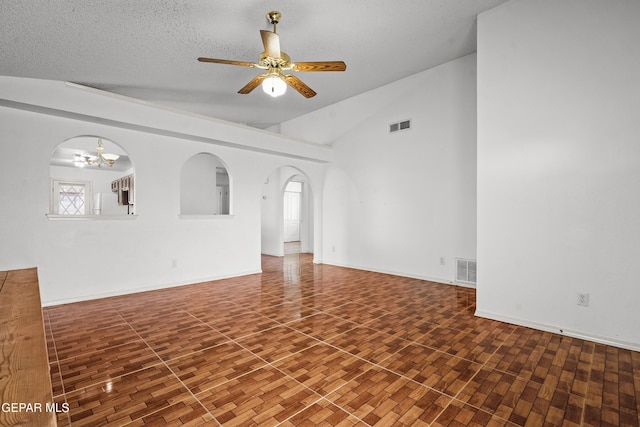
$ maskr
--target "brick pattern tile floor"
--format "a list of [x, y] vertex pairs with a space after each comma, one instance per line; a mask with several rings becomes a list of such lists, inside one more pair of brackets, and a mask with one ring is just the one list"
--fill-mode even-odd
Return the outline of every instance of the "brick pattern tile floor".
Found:
[[640, 409], [640, 353], [476, 317], [474, 289], [312, 263], [310, 254], [287, 253], [284, 257], [263, 257], [263, 273], [242, 277], [47, 308], [43, 309], [55, 403], [69, 405], [70, 412], [58, 414], [59, 426], [198, 426], [202, 425], [321, 426], [638, 426]]

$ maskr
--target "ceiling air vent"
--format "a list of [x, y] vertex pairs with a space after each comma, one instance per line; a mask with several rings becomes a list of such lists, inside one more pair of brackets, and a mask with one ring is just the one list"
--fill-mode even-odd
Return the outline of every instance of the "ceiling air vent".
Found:
[[411, 128], [411, 121], [409, 118], [408, 120], [404, 120], [399, 122], [389, 124], [389, 132], [392, 133], [400, 131], [407, 130]]

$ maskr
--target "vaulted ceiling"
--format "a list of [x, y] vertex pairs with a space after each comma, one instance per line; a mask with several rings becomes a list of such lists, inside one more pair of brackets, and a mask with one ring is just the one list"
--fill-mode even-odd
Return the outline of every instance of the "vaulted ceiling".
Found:
[[[270, 1], [260, 0], [108, 0], [1, 0], [0, 5], [0, 75], [68, 81], [143, 100], [235, 122], [263, 128], [282, 122], [476, 51], [476, 15], [507, 0], [404, 0], [396, 2], [379, 0]], [[258, 89], [247, 95], [241, 95], [236, 92], [261, 71], [253, 68], [197, 62], [200, 56], [255, 62], [263, 49], [259, 29], [273, 30], [265, 16], [270, 10], [279, 10], [283, 15], [277, 27], [282, 48], [294, 61], [318, 61], [341, 60], [347, 63], [346, 72], [300, 73], [295, 74], [319, 94], [308, 100], [292, 89], [280, 98], [271, 98]]]

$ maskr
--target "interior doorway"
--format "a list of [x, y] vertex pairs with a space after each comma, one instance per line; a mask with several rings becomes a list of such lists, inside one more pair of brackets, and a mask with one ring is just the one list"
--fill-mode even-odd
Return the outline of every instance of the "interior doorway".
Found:
[[283, 199], [283, 219], [284, 243], [299, 242], [300, 238], [301, 207], [302, 191], [302, 182], [290, 181], [285, 188]]
[[261, 253], [265, 255], [280, 256], [292, 253], [313, 253], [314, 245], [314, 216], [313, 193], [308, 178], [301, 170], [291, 166], [282, 166], [270, 174], [266, 179], [262, 187], [261, 226]]

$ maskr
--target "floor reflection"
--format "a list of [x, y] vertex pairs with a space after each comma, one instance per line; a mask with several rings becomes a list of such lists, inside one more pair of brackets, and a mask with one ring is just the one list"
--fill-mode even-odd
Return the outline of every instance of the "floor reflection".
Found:
[[[313, 263], [313, 255], [297, 252], [278, 257], [262, 256], [263, 273], [43, 309], [55, 401], [69, 403], [70, 413], [59, 415], [58, 426], [69, 425], [165, 425], [168, 418], [194, 420], [193, 425], [243, 424], [264, 425], [266, 420], [276, 419], [280, 425], [300, 425], [312, 418], [320, 425], [390, 425], [471, 425], [511, 425], [508, 420], [539, 425], [578, 425], [583, 413], [586, 425], [637, 425], [637, 380], [640, 369], [640, 353], [475, 317], [476, 290], [410, 278]], [[605, 389], [625, 397], [600, 400]]]

